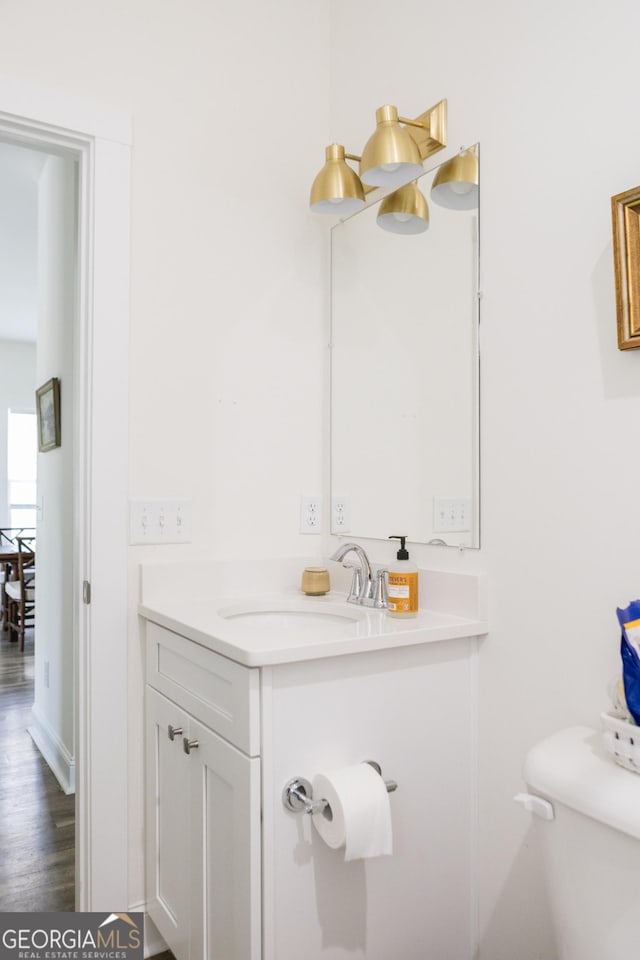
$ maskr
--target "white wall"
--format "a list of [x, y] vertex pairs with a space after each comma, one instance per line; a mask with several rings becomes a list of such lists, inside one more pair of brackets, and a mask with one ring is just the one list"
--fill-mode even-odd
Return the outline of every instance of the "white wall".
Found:
[[35, 412], [36, 368], [35, 351], [35, 344], [15, 341], [1, 340], [0, 345], [0, 365], [2, 372], [0, 379], [0, 526], [9, 526], [7, 471], [7, 445], [8, 409], [14, 409]]
[[[66, 158], [50, 156], [44, 166], [38, 185], [38, 322], [36, 361], [38, 387], [56, 376], [60, 381], [61, 403], [61, 447], [38, 454], [38, 501], [42, 508], [37, 520], [38, 588], [35, 651], [35, 702], [33, 710], [35, 738], [66, 789], [73, 789], [74, 728], [74, 695], [72, 592], [73, 576], [73, 506], [74, 420], [73, 399], [74, 342], [74, 280], [76, 217], [76, 182], [74, 162]], [[45, 681], [45, 663], [49, 664], [49, 685]]]
[[299, 496], [318, 493], [322, 485], [323, 357], [327, 263], [324, 226], [307, 211], [310, 177], [322, 160], [328, 120], [329, 18], [325, 4], [280, 0], [269, 3], [214, 4], [191, 0], [180, 5], [152, 0], [116, 0], [108, 5], [82, 0], [64, 0], [54, 9], [43, 0], [28, 0], [4, 10], [0, 49], [2, 72], [109, 104], [134, 115], [132, 186], [130, 488], [132, 497], [185, 496], [193, 500], [193, 545], [173, 548], [131, 548], [129, 561], [130, 611], [129, 665], [131, 750], [127, 771], [131, 801], [131, 874], [129, 904], [142, 901], [142, 665], [136, 609], [137, 565], [141, 558], [312, 553], [317, 539], [298, 535]]
[[332, 137], [357, 154], [373, 128], [376, 106], [396, 103], [404, 115], [414, 116], [443, 97], [448, 97], [451, 149], [480, 140], [482, 170], [482, 548], [479, 553], [416, 551], [417, 560], [488, 571], [491, 602], [491, 635], [482, 645], [480, 676], [480, 957], [489, 960], [552, 958], [529, 819], [511, 799], [522, 786], [521, 765], [528, 746], [558, 727], [583, 722], [598, 726], [598, 713], [607, 706], [606, 683], [618, 664], [615, 605], [639, 595], [637, 545], [640, 516], [636, 478], [639, 456], [635, 440], [640, 412], [640, 353], [617, 351], [609, 196], [639, 183], [640, 131], [636, 122], [635, 55], [624, 39], [638, 33], [640, 9], [633, 0], [579, 6], [570, 0], [521, 5], [502, 0], [462, 0], [453, 13], [443, 4], [398, 0], [392, 11], [379, 0], [354, 0], [347, 6], [333, 1], [332, 80]]
[[[187, 495], [193, 498], [194, 545], [183, 552], [226, 554], [271, 549], [276, 540], [286, 553], [302, 545], [297, 532], [299, 493], [316, 492], [321, 478], [321, 367], [317, 357], [323, 338], [324, 230], [307, 209], [309, 170], [323, 159], [316, 129], [328, 126], [328, 19], [323, 5], [301, 5], [292, 0], [268, 4], [174, 4], [119, 0], [109, 5], [67, 0], [55, 12], [41, 0], [7, 10], [0, 44], [4, 72], [112, 104], [134, 115], [135, 136], [132, 195], [131, 496]], [[28, 25], [29, 45], [20, 55], [14, 41]]]
[[44, 159], [43, 155], [20, 147], [0, 143], [0, 206], [2, 217], [0, 224], [0, 330], [4, 339], [32, 342], [35, 338], [37, 319], [37, 179]]

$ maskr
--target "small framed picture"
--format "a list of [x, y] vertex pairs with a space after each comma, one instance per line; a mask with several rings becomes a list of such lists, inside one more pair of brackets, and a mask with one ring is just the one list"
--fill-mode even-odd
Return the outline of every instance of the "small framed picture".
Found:
[[38, 432], [39, 452], [45, 452], [61, 445], [60, 394], [60, 382], [58, 378], [52, 378], [36, 390], [36, 397]]
[[611, 197], [617, 317], [618, 345], [620, 350], [640, 348], [640, 186]]

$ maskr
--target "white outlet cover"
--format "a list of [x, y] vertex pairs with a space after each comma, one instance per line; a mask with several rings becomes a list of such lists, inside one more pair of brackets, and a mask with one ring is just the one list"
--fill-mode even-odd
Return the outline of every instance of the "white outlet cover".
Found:
[[318, 496], [302, 496], [300, 503], [300, 509], [299, 532], [302, 534], [321, 534], [322, 530], [322, 499]]
[[332, 497], [332, 527], [331, 532], [334, 534], [344, 534], [350, 531], [351, 522], [350, 501], [349, 496], [340, 496], [336, 495]]

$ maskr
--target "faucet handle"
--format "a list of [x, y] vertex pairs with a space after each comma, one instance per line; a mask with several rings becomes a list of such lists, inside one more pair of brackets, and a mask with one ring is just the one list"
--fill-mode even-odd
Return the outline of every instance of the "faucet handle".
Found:
[[359, 564], [342, 564], [345, 567], [353, 570], [352, 580], [347, 602], [360, 603], [362, 598], [363, 584], [363, 576], [362, 569]]
[[388, 592], [386, 574], [389, 568], [379, 568], [376, 572], [375, 579], [375, 583], [373, 599], [373, 608], [384, 609], [388, 608]]

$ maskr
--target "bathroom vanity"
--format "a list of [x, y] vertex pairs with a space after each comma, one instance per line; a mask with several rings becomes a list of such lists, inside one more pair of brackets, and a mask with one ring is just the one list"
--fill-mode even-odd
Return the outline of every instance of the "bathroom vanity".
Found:
[[[481, 577], [422, 572], [422, 586], [432, 601], [414, 620], [393, 620], [382, 611], [364, 610], [346, 602], [346, 592], [308, 599], [297, 589], [304, 560], [271, 561], [248, 572], [246, 564], [146, 565], [142, 567], [140, 612], [146, 648], [146, 848], [148, 913], [178, 960], [296, 960], [307, 957], [425, 960], [448, 957], [469, 960], [473, 954], [472, 834], [475, 755], [475, 653], [485, 629]], [[344, 851], [328, 848], [305, 813], [284, 808], [282, 790], [294, 776], [312, 780], [317, 773], [373, 759], [399, 787], [390, 797], [393, 837], [392, 856], [345, 862]]]

